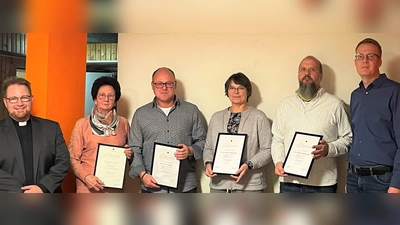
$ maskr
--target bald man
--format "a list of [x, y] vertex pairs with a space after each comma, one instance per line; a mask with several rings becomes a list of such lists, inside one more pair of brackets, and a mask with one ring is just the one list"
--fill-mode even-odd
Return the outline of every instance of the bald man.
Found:
[[[352, 134], [349, 119], [345, 109], [345, 104], [341, 99], [331, 94], [326, 92], [320, 84], [323, 77], [323, 71], [321, 62], [313, 56], [307, 56], [300, 63], [298, 70], [298, 75], [299, 87], [294, 95], [286, 98], [279, 104], [275, 119], [272, 126], [273, 139], [271, 148], [272, 158], [275, 165], [275, 173], [280, 177], [280, 193], [333, 193], [337, 192], [337, 170], [336, 157], [340, 156], [347, 153], [351, 142], [351, 138]], [[313, 156], [314, 161], [307, 178], [295, 174], [289, 175], [285, 172], [283, 164], [292, 142], [294, 136], [296, 132], [308, 133], [323, 136], [321, 140], [309, 149], [309, 154]]]
[[[197, 193], [197, 182], [195, 166], [197, 160], [202, 157], [206, 135], [206, 130], [202, 121], [199, 109], [193, 104], [178, 99], [175, 93], [177, 87], [177, 83], [174, 72], [168, 68], [162, 67], [153, 72], [151, 86], [155, 96], [153, 101], [137, 109], [132, 119], [129, 142], [134, 154], [133, 161], [131, 165], [130, 176], [134, 178], [141, 178], [141, 193]], [[181, 147], [174, 154], [175, 159], [180, 160], [180, 169], [177, 188], [159, 185], [156, 179], [151, 175], [152, 171], [153, 147], [155, 142]]]

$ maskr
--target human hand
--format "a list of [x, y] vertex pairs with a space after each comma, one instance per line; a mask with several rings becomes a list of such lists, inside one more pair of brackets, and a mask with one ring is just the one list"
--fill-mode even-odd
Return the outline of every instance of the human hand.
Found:
[[240, 168], [234, 173], [237, 175], [231, 175], [231, 179], [232, 178], [236, 179], [236, 183], [239, 183], [241, 179], [245, 174], [249, 168], [248, 169], [248, 165], [244, 163], [245, 164], [242, 164]]
[[276, 162], [275, 170], [275, 174], [279, 176], [283, 176], [284, 177], [289, 175], [285, 174], [285, 172], [283, 168], [283, 162], [278, 162], [277, 164]]
[[133, 154], [133, 152], [131, 148], [130, 148], [126, 143], [124, 147], [126, 148], [124, 151], [126, 158], [131, 159], [131, 158]]
[[141, 179], [143, 183], [146, 188], [160, 188], [157, 184], [157, 182], [151, 174], [145, 173], [143, 171], [142, 177], [141, 175]]
[[193, 149], [189, 146], [184, 145], [186, 144], [178, 144], [179, 148], [180, 147], [182, 148], [177, 149], [175, 153], [174, 152], [174, 156], [175, 156], [177, 160], [183, 160], [187, 158], [189, 156], [193, 155]]
[[400, 189], [393, 187], [389, 187], [388, 192], [389, 193], [400, 193]]
[[316, 149], [310, 153], [313, 154], [313, 158], [316, 159], [318, 159], [327, 156], [329, 148], [329, 146], [324, 140], [320, 140], [319, 144], [313, 146], [311, 147]]
[[39, 186], [35, 185], [27, 185], [29, 186], [25, 186], [21, 187], [21, 190], [25, 191], [23, 192], [26, 193], [43, 193], [42, 189]]
[[211, 178], [217, 176], [217, 174], [214, 174], [212, 170], [212, 166], [211, 164], [207, 164], [206, 167], [205, 172], [206, 176]]
[[97, 191], [99, 191], [105, 188], [102, 186], [105, 184], [97, 177], [93, 175], [89, 174], [84, 179], [84, 181], [86, 185], [88, 188]]

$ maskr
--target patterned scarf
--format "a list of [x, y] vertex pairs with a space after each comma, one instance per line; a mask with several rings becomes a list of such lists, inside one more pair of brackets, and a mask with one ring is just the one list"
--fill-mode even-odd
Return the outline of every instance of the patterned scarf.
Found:
[[94, 108], [93, 108], [90, 115], [90, 123], [92, 130], [92, 131], [95, 135], [102, 136], [108, 136], [112, 135], [115, 136], [116, 134], [116, 129], [118, 128], [119, 122], [118, 116], [116, 113], [115, 109], [112, 110], [112, 114], [113, 118], [110, 124], [106, 125], [104, 122], [106, 117], [107, 116], [99, 112]]

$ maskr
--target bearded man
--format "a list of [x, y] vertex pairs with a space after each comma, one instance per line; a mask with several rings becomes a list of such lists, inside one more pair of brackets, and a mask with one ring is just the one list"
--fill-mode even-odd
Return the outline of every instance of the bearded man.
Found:
[[[279, 104], [272, 126], [273, 139], [271, 148], [272, 158], [275, 165], [275, 172], [280, 178], [280, 193], [337, 193], [337, 157], [347, 153], [351, 144], [352, 134], [349, 118], [343, 100], [327, 92], [320, 85], [323, 75], [323, 71], [321, 62], [313, 56], [307, 56], [300, 63], [298, 70], [299, 87], [294, 95], [286, 98]], [[283, 164], [291, 145], [294, 136], [296, 132], [318, 135], [322, 135], [322, 140], [317, 144], [309, 148], [309, 154], [315, 159], [310, 170], [307, 178], [300, 176], [286, 174], [284, 169]]]

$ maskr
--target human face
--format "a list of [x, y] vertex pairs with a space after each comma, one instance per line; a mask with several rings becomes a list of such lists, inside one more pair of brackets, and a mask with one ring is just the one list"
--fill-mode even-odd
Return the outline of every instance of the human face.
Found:
[[314, 83], [318, 90], [319, 86], [320, 88], [320, 83], [322, 79], [322, 75], [319, 69], [319, 65], [317, 61], [312, 58], [307, 58], [303, 59], [299, 66], [298, 73], [299, 84], [308, 85]]
[[232, 104], [233, 105], [241, 105], [247, 103], [247, 90], [244, 86], [234, 83], [234, 81], [231, 81], [228, 90], [228, 97]]
[[95, 98], [94, 102], [98, 111], [104, 114], [104, 115], [111, 110], [112, 110], [115, 105], [115, 91], [113, 87], [109, 85], [104, 85], [99, 88], [96, 99]]
[[[32, 106], [32, 103], [34, 99], [28, 89], [25, 85], [13, 84], [8, 87], [7, 90], [6, 94], [6, 98], [3, 98], [3, 102], [9, 113], [10, 117], [19, 122], [23, 122], [28, 120], [30, 118], [30, 114]], [[26, 102], [21, 101], [21, 96], [31, 96], [30, 101]], [[11, 103], [6, 99], [9, 98], [15, 98], [15, 96], [19, 100], [15, 103]]]
[[[160, 107], [169, 107], [173, 105], [174, 98], [175, 94], [176, 84], [175, 78], [171, 72], [169, 70], [165, 69], [160, 69], [154, 74], [152, 84], [151, 82], [152, 89], [156, 97], [157, 103]], [[161, 88], [157, 87], [154, 83], [168, 83], [166, 82], [171, 82], [173, 83], [172, 87], [167, 87], [167, 85], [163, 84]]]
[[355, 65], [358, 73], [363, 79], [363, 77], [368, 78], [375, 78], [379, 77], [380, 71], [379, 73], [379, 69], [382, 64], [378, 47], [374, 45], [369, 43], [364, 43], [366, 44], [362, 44], [356, 49], [356, 54], [363, 54], [364, 56], [368, 55], [369, 54], [374, 54], [378, 56], [380, 56], [372, 60], [368, 60], [367, 57], [363, 57], [365, 58], [363, 60], [359, 60], [355, 59]]

